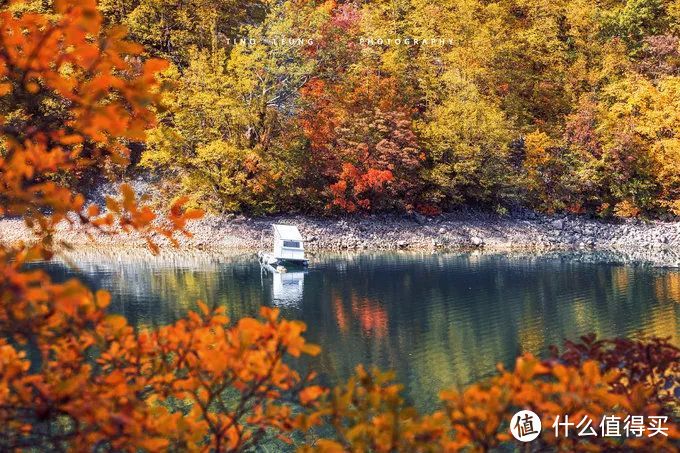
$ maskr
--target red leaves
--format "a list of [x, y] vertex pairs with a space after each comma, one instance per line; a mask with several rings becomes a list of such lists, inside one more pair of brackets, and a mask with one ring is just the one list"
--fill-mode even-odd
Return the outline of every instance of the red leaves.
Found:
[[370, 73], [359, 80], [347, 80], [342, 83], [331, 84], [320, 78], [311, 79], [300, 91], [305, 108], [300, 115], [301, 125], [309, 141], [315, 159], [313, 171], [321, 172], [317, 181], [331, 181], [326, 192], [330, 199], [330, 204], [348, 212], [399, 207], [414, 203], [418, 192], [419, 173], [424, 157], [415, 134], [408, 108], [399, 104], [395, 83], [392, 79]]
[[302, 110], [296, 117], [308, 140], [313, 159], [308, 169], [310, 185], [326, 199], [329, 207], [349, 212], [398, 208], [415, 203], [418, 192], [423, 153], [414, 132], [413, 115], [416, 110], [404, 92], [398, 77], [364, 59], [365, 55], [357, 44], [361, 31], [361, 10], [351, 4], [340, 5], [330, 2], [318, 7], [325, 10], [327, 20], [319, 30], [321, 37], [317, 40], [315, 60], [318, 66], [315, 74], [300, 90]]
[[338, 182], [330, 186], [331, 193], [333, 194], [333, 204], [338, 206], [348, 212], [353, 212], [359, 207], [368, 210], [371, 206], [370, 197], [374, 194], [382, 192], [386, 184], [393, 180], [393, 174], [388, 170], [369, 169], [366, 173], [361, 174], [355, 166], [346, 162], [343, 166]]
[[600, 363], [603, 371], [617, 371], [616, 379], [610, 383], [614, 393], [625, 394], [630, 394], [636, 385], [652, 386], [654, 390], [654, 395], [661, 404], [672, 403], [676, 398], [674, 393], [680, 386], [677, 377], [680, 372], [680, 349], [670, 343], [668, 339], [654, 338], [647, 340], [618, 339], [610, 340], [597, 340], [594, 334], [581, 337], [580, 342], [566, 341], [562, 353], [553, 347], [553, 359], [569, 366], [579, 366], [587, 360], [594, 360]]

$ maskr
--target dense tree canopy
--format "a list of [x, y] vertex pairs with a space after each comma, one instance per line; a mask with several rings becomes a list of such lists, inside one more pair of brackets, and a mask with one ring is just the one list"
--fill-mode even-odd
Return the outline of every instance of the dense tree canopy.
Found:
[[[442, 115], [471, 115], [470, 121], [451, 131], [443, 130], [408, 102], [419, 91], [388, 69], [411, 63], [397, 55], [356, 53], [356, 65], [344, 66], [329, 58], [289, 79], [276, 72], [274, 61], [295, 62], [268, 48], [235, 50], [191, 48], [187, 64], [171, 67], [145, 54], [142, 47], [126, 38], [124, 29], [103, 19], [122, 16], [102, 16], [94, 0], [62, 0], [46, 7], [43, 3], [14, 3], [0, 10], [0, 214], [22, 217], [35, 236], [19, 244], [0, 244], [0, 450], [5, 451], [260, 451], [268, 444], [278, 451], [295, 442], [301, 451], [484, 451], [508, 442], [509, 417], [521, 407], [537, 410], [549, 426], [557, 412], [590, 417], [597, 426], [605, 415], [641, 414], [667, 420], [677, 407], [679, 350], [666, 341], [596, 341], [591, 336], [542, 362], [529, 355], [519, 357], [514, 370], [500, 369], [494, 377], [465, 389], [442, 392], [440, 409], [422, 416], [404, 401], [390, 374], [358, 367], [356, 376], [331, 391], [313, 383], [314, 373], [300, 374], [291, 359], [320, 353], [319, 347], [304, 341], [304, 323], [280, 319], [278, 310], [262, 306], [259, 317], [229, 321], [223, 306], [212, 308], [201, 302], [185, 318], [161, 327], [133, 329], [124, 317], [107, 313], [110, 296], [106, 291], [93, 292], [76, 279], [56, 284], [45, 271], [26, 266], [36, 259], [49, 260], [63, 245], [54, 242], [54, 228], [61, 222], [111, 234], [134, 231], [146, 237], [153, 252], [160, 236], [172, 242], [201, 211], [184, 209], [185, 197], [176, 200], [162, 219], [138, 200], [130, 186], [122, 184], [120, 197], [107, 197], [105, 214], [85, 200], [61, 174], [88, 170], [98, 174], [127, 161], [130, 143], [144, 141], [149, 130], [149, 160], [215, 196], [228, 209], [254, 208], [265, 199], [258, 185], [319, 192], [310, 196], [347, 210], [395, 207], [395, 203], [425, 203], [421, 209], [435, 209], [442, 199], [456, 201], [475, 196], [473, 184], [494, 192], [498, 175], [488, 170], [486, 153], [503, 147], [507, 117], [496, 103], [456, 74], [446, 77], [447, 90], [461, 94], [462, 101], [440, 100]], [[676, 176], [657, 190], [677, 190], [676, 170], [658, 157], [678, 150], [666, 129], [673, 128], [673, 101], [677, 88], [668, 77], [640, 84], [630, 74], [616, 82], [636, 85], [626, 93], [601, 91], [607, 110], [595, 100], [585, 102], [572, 121], [582, 150], [574, 149], [575, 158], [588, 152], [591, 159], [619, 159], [623, 171], [654, 172]], [[643, 451], [677, 451], [678, 427], [669, 422], [666, 434], [610, 438], [601, 436], [581, 442], [547, 433], [536, 447], [591, 451], [628, 448]], [[391, 17], [395, 10], [376, 8], [374, 17], [354, 6], [327, 4], [305, 11], [300, 23], [321, 23], [320, 36], [360, 25], [362, 18]], [[539, 173], [541, 164], [551, 168], [561, 140], [541, 130], [525, 141]], [[433, 184], [427, 168], [433, 172], [482, 175], [479, 181], [454, 183], [432, 200], [418, 190]], [[173, 109], [157, 123], [163, 78], [179, 82], [183, 89], [166, 94]], [[308, 184], [293, 189], [269, 153], [277, 155], [284, 166], [299, 162], [297, 177]], [[430, 141], [444, 143], [432, 161], [418, 139], [421, 128]], [[313, 158], [288, 159], [291, 142], [317, 153]], [[649, 167], [625, 156], [646, 151]], [[299, 117], [287, 97], [300, 93]], [[108, 13], [136, 12], [122, 3]], [[285, 194], [267, 201], [273, 208], [286, 201]], [[626, 128], [610, 124], [610, 114], [622, 119]], [[341, 73], [363, 72], [364, 78], [343, 78]], [[495, 141], [483, 144], [478, 127]], [[578, 128], [596, 121], [595, 133]], [[320, 130], [303, 121], [318, 117]], [[645, 52], [632, 41], [629, 52]], [[323, 56], [323, 47], [304, 49]]]
[[104, 2], [101, 7], [110, 22], [126, 24], [151, 56], [162, 56], [174, 63], [164, 76], [177, 87], [167, 100], [170, 109], [154, 134], [142, 164], [176, 181], [206, 207], [219, 211], [269, 212], [286, 210], [323, 211], [418, 210], [432, 214], [470, 202], [498, 206], [518, 203], [551, 212], [566, 211], [621, 216], [679, 214], [678, 115], [678, 78], [680, 74], [680, 5], [670, 0], [615, 0], [604, 2], [529, 0], [453, 0], [435, 3], [417, 0], [390, 2], [285, 1], [281, 2], [169, 2], [129, 1]]

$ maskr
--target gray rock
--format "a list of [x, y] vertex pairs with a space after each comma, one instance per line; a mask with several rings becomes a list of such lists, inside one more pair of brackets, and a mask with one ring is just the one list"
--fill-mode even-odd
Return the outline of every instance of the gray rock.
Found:
[[550, 222], [551, 227], [556, 229], [561, 230], [564, 228], [564, 221], [563, 219], [560, 219]]
[[477, 247], [480, 247], [484, 245], [484, 241], [483, 239], [476, 236], [473, 236], [470, 240], [471, 244]]
[[422, 225], [427, 222], [427, 218], [424, 216], [416, 212], [413, 215], [414, 220], [419, 224]]
[[442, 227], [442, 229], [441, 227], [438, 231], [438, 235], [439, 234], [441, 235], [446, 233], [446, 229]]

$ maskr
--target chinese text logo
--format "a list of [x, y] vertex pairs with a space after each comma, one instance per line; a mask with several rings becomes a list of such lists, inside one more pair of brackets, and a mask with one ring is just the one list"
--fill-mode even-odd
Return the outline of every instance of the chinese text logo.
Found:
[[531, 442], [539, 436], [542, 427], [540, 417], [534, 412], [527, 410], [523, 410], [516, 413], [511, 420], [510, 429], [513, 436], [518, 440], [522, 442]]

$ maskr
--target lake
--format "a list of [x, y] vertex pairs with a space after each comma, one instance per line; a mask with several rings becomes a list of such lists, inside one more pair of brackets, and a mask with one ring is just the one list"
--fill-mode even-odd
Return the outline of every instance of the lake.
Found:
[[307, 271], [273, 275], [262, 273], [254, 255], [228, 256], [201, 254], [152, 256], [112, 252], [99, 256], [94, 253], [73, 256], [77, 270], [55, 262], [46, 267], [59, 280], [75, 275], [85, 280], [93, 289], [104, 288], [112, 292], [112, 311], [125, 315], [134, 325], [149, 326], [167, 324], [194, 308], [196, 299], [225, 306], [232, 319], [256, 314], [260, 305], [280, 307], [285, 318], [302, 320], [308, 325], [307, 339], [321, 345], [324, 352], [306, 364], [321, 372], [323, 383], [334, 384], [348, 377], [359, 362], [395, 370], [409, 400], [422, 409], [432, 409], [440, 389], [468, 384], [493, 373], [498, 362], [511, 366], [516, 356], [526, 351], [545, 356], [549, 346], [593, 331], [602, 337], [651, 335], [670, 336], [677, 345], [680, 334], [680, 271], [610, 263], [604, 258], [584, 259], [584, 255], [554, 254], [545, 256], [391, 253], [324, 254], [314, 256]]

